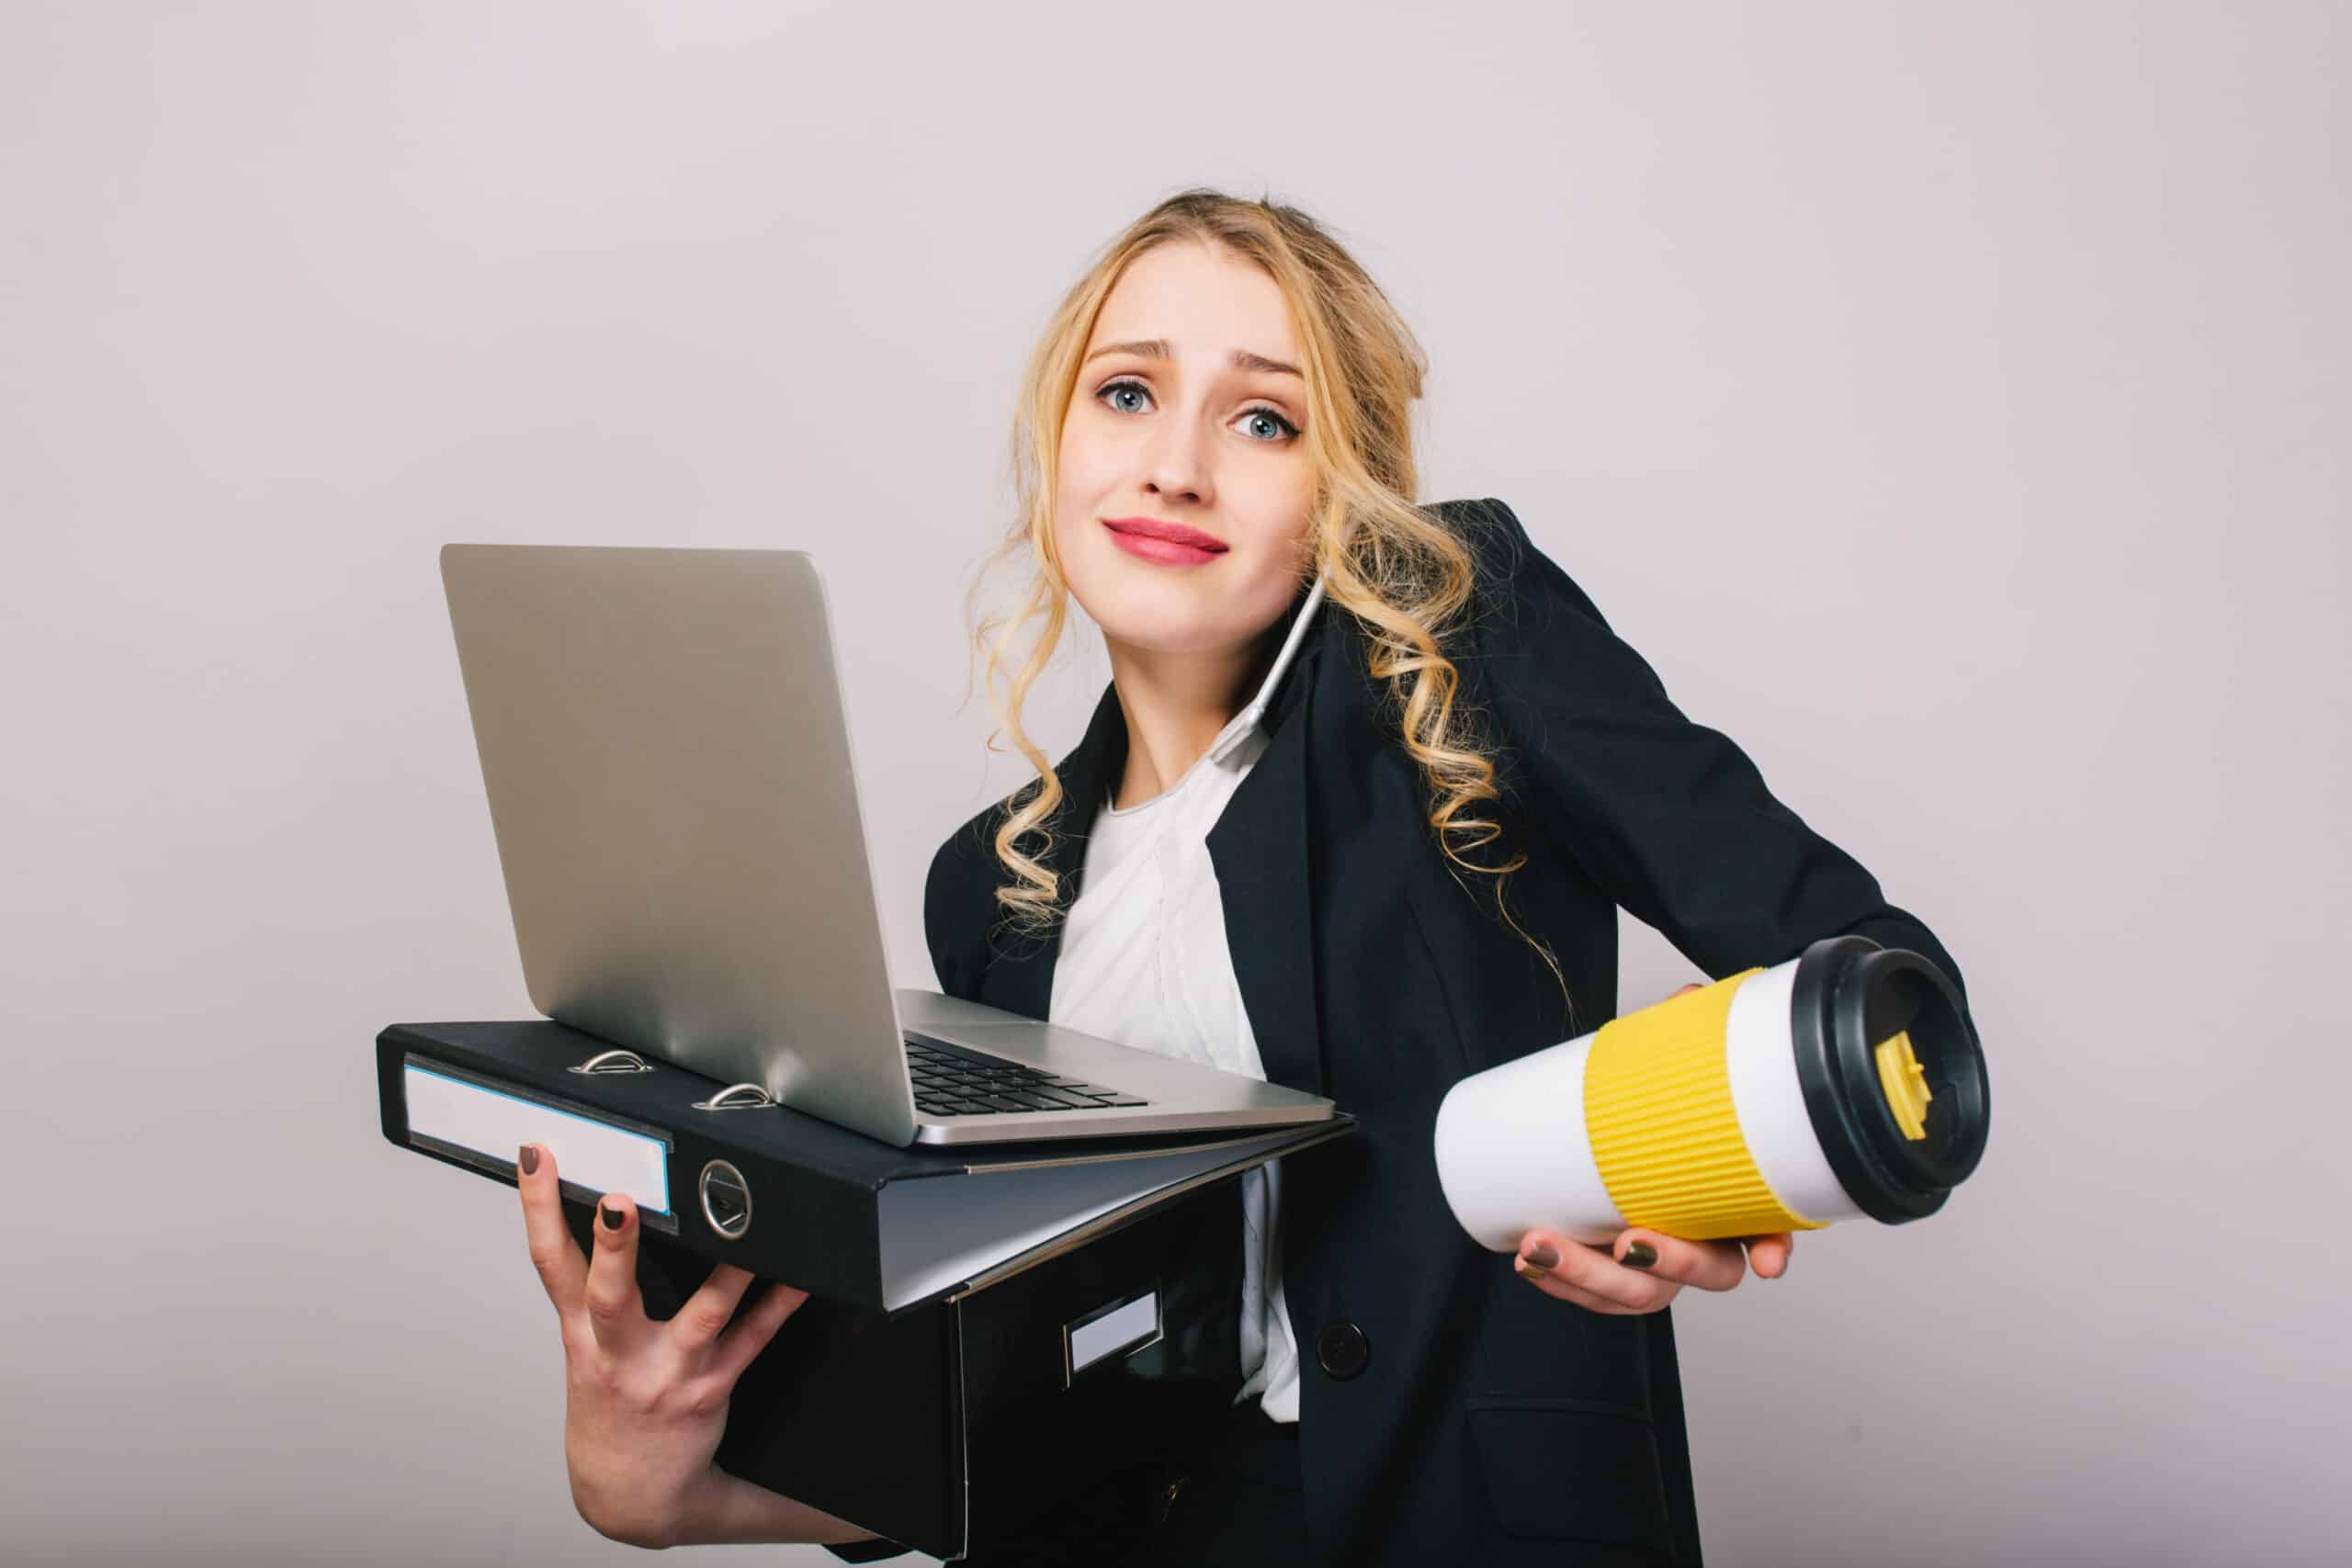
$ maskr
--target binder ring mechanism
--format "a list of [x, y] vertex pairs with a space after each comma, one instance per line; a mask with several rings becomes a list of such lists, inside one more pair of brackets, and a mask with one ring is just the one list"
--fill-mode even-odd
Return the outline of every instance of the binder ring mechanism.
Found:
[[652, 1066], [633, 1052], [626, 1049], [613, 1048], [600, 1053], [582, 1063], [572, 1066], [567, 1069], [570, 1073], [586, 1075], [634, 1074], [653, 1071]]
[[706, 1100], [693, 1102], [692, 1109], [715, 1111], [741, 1109], [759, 1109], [773, 1108], [777, 1103], [761, 1085], [746, 1082], [729, 1086]]
[[[745, 1082], [729, 1085], [706, 1100], [692, 1102], [692, 1109], [709, 1111], [772, 1108], [777, 1103], [760, 1084]], [[597, 1076], [652, 1072], [653, 1066], [636, 1053], [623, 1048], [611, 1048], [567, 1069], [570, 1073]]]

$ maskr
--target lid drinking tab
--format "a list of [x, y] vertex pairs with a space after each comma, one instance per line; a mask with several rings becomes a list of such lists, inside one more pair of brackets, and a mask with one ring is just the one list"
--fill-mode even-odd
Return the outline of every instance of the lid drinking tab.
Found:
[[1917, 1058], [1906, 1031], [1900, 1031], [1873, 1048], [1881, 1088], [1905, 1137], [1915, 1142], [1927, 1137], [1925, 1116], [1933, 1093], [1927, 1084], [1925, 1067]]

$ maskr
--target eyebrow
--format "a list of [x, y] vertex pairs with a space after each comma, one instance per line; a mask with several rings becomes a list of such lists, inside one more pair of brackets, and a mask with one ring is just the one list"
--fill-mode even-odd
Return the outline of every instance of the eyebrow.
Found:
[[[1105, 344], [1086, 356], [1088, 361], [1112, 354], [1130, 354], [1148, 358], [1165, 359], [1172, 357], [1168, 342], [1162, 338]], [[1288, 375], [1304, 378], [1297, 367], [1238, 348], [1230, 356], [1231, 366], [1246, 371]]]

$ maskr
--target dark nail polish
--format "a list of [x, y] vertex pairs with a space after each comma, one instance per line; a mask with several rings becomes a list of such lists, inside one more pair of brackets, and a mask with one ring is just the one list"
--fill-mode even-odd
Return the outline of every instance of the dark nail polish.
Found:
[[1560, 1256], [1556, 1249], [1547, 1242], [1538, 1242], [1528, 1247], [1522, 1256], [1527, 1263], [1534, 1267], [1548, 1270], [1556, 1267], [1560, 1261]]
[[520, 1147], [518, 1160], [521, 1170], [526, 1175], [535, 1174], [539, 1161], [539, 1152], [534, 1145], [525, 1145]]
[[1658, 1256], [1655, 1248], [1648, 1244], [1637, 1241], [1629, 1245], [1622, 1260], [1626, 1265], [1633, 1268], [1646, 1269], [1655, 1265]]
[[605, 1227], [609, 1230], [616, 1231], [623, 1227], [625, 1221], [623, 1213], [616, 1208], [606, 1206], [600, 1203], [598, 1209], [600, 1218]]

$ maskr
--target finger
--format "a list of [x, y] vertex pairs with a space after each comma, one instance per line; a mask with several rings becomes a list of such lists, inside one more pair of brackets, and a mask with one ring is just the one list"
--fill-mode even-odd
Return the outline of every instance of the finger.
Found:
[[1639, 1227], [1627, 1229], [1612, 1244], [1610, 1255], [1631, 1269], [1643, 1255], [1638, 1249], [1646, 1247], [1653, 1260], [1642, 1270], [1655, 1277], [1714, 1292], [1729, 1291], [1738, 1285], [1747, 1274], [1744, 1251], [1738, 1241], [1687, 1241]]
[[670, 1319], [669, 1334], [680, 1350], [696, 1355], [715, 1343], [728, 1325], [753, 1276], [733, 1265], [720, 1264], [714, 1267], [702, 1284]]
[[1748, 1238], [1747, 1242], [1748, 1265], [1759, 1277], [1772, 1279], [1782, 1277], [1787, 1271], [1792, 1258], [1794, 1237], [1792, 1233], [1781, 1232]]
[[808, 1299], [808, 1292], [777, 1282], [771, 1282], [764, 1294], [741, 1319], [720, 1339], [711, 1363], [714, 1373], [731, 1384], [770, 1342], [780, 1328]]
[[1515, 1267], [1521, 1279], [1544, 1293], [1596, 1313], [1615, 1315], [1635, 1315], [1634, 1308], [1600, 1297], [1568, 1283], [1555, 1275], [1520, 1258], [1514, 1260]]
[[1668, 1303], [1679, 1287], [1679, 1282], [1615, 1262], [1607, 1249], [1575, 1242], [1553, 1231], [1537, 1229], [1524, 1235], [1518, 1255], [1522, 1273], [1530, 1267], [1548, 1274], [1552, 1279], [1632, 1312], [1650, 1312]]
[[644, 1313], [635, 1273], [640, 1224], [635, 1203], [623, 1192], [607, 1192], [600, 1199], [590, 1226], [593, 1243], [584, 1293], [585, 1309], [598, 1344], [610, 1353], [623, 1353], [652, 1329]]
[[581, 1309], [587, 1273], [587, 1262], [565, 1225], [553, 1152], [537, 1145], [521, 1145], [515, 1172], [531, 1260], [549, 1298], [560, 1316], [568, 1316]]

